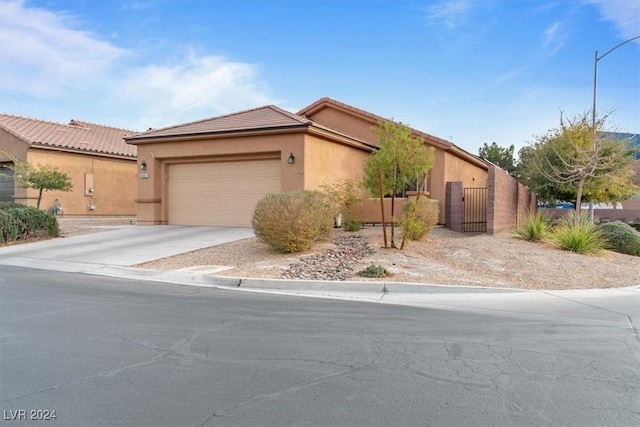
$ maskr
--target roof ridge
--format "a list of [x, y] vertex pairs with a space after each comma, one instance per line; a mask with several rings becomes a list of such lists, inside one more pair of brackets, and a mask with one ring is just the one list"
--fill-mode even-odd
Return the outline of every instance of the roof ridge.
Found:
[[71, 119], [69, 123], [65, 125], [68, 126], [72, 126], [75, 124], [82, 124], [87, 125], [104, 128], [127, 132], [134, 134], [139, 132], [135, 130], [122, 128], [114, 126], [107, 125], [91, 122], [89, 122], [81, 120]]
[[270, 108], [275, 111], [285, 115], [304, 124], [312, 124], [313, 122], [312, 120], [308, 118], [289, 111], [275, 105], [268, 105], [264, 107], [266, 107]]
[[219, 119], [230, 117], [241, 114], [247, 113], [258, 110], [271, 107], [279, 108], [274, 105], [269, 104], [256, 107], [252, 108], [230, 113], [225, 114], [217, 116], [213, 116], [205, 118], [187, 122], [172, 125], [158, 128], [150, 128], [145, 131], [137, 133], [136, 136], [142, 135], [148, 132], [153, 132], [162, 131], [175, 128], [202, 123], [210, 120]]

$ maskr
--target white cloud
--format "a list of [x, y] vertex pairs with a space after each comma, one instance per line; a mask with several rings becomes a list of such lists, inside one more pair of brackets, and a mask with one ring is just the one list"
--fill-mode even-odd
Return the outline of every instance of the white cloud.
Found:
[[256, 67], [250, 64], [229, 61], [222, 57], [213, 56], [197, 57], [192, 55], [181, 63], [170, 65], [150, 65], [140, 69], [133, 70], [122, 80], [122, 84], [118, 91], [124, 102], [134, 107], [140, 114], [138, 128], [165, 126], [199, 118], [203, 118], [269, 103], [271, 99], [266, 95], [267, 89], [258, 81]]
[[542, 45], [545, 51], [549, 52], [552, 55], [556, 53], [564, 46], [565, 42], [565, 38], [562, 31], [562, 26], [560, 22], [555, 22], [543, 32], [542, 37]]
[[91, 80], [104, 72], [117, 61], [127, 55], [127, 51], [100, 40], [89, 33], [72, 28], [72, 19], [64, 14], [57, 14], [38, 8], [26, 7], [23, 0], [2, 0], [0, 4], [0, 19], [2, 26], [0, 33], [0, 61], [3, 65], [0, 77], [0, 89], [23, 92], [38, 96], [54, 96], [84, 81]]
[[428, 8], [427, 15], [428, 20], [443, 24], [450, 29], [454, 29], [459, 26], [465, 21], [468, 14], [474, 5], [473, 0], [445, 0], [434, 5]]
[[640, 1], [634, 0], [589, 0], [590, 3], [596, 6], [604, 20], [612, 22], [624, 40], [640, 35]]
[[[0, 77], [0, 87], [3, 93], [2, 108], [14, 108], [22, 111], [2, 111], [8, 113], [21, 114], [44, 119], [60, 121], [59, 117], [37, 117], [30, 106], [38, 105], [39, 111], [57, 111], [61, 115], [134, 129], [170, 125], [270, 103], [267, 86], [260, 81], [257, 68], [254, 64], [233, 61], [223, 57], [166, 51], [166, 56], [173, 58], [171, 63], [155, 56], [152, 64], [145, 62], [145, 53], [124, 49], [101, 39], [98, 35], [81, 30], [72, 16], [63, 13], [27, 6], [24, 0], [0, 0], [0, 18], [2, 25], [0, 32], [0, 62], [2, 66]], [[132, 3], [136, 8], [146, 6], [149, 2], [140, 1]]]

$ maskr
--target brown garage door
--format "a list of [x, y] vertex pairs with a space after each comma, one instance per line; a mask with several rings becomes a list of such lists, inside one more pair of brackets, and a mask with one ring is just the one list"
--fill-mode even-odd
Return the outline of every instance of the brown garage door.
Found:
[[258, 160], [254, 161], [220, 162], [170, 165], [168, 171], [168, 223], [178, 225], [250, 226], [252, 210], [258, 200], [267, 193], [280, 191], [280, 160]]

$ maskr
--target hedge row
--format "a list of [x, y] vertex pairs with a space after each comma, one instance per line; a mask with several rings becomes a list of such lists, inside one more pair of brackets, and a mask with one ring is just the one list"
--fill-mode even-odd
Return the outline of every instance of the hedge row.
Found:
[[49, 212], [33, 207], [12, 203], [0, 204], [0, 244], [36, 236], [59, 237], [59, 228], [56, 218]]

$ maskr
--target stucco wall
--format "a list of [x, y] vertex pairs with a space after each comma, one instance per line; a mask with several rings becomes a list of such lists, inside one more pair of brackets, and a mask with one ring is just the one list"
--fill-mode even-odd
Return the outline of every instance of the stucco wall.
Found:
[[[69, 175], [72, 181], [73, 187], [72, 192], [44, 191], [41, 203], [41, 209], [49, 209], [53, 204], [55, 199], [59, 200], [66, 215], [87, 215], [91, 216], [118, 215], [134, 216], [136, 211], [134, 199], [136, 194], [135, 182], [136, 172], [136, 159], [103, 157], [92, 154], [60, 151], [37, 147], [33, 147], [3, 130], [0, 129], [0, 152], [5, 152], [23, 162], [34, 164], [51, 164]], [[14, 196], [16, 202], [32, 206], [37, 204], [38, 191], [34, 189], [26, 189], [16, 185]], [[94, 193], [93, 198], [96, 209], [92, 211], [88, 210], [92, 197], [85, 195], [85, 177], [86, 173], [93, 174]], [[8, 159], [0, 154], [0, 161]]]
[[[303, 190], [305, 179], [304, 167], [305, 155], [304, 133], [268, 134], [220, 138], [176, 140], [150, 143], [146, 142], [137, 144], [138, 165], [144, 160], [148, 168], [145, 172], [149, 178], [143, 179], [138, 172], [137, 214], [138, 224], [163, 224], [167, 223], [166, 191], [165, 178], [169, 164], [194, 163], [219, 161], [252, 160], [281, 157], [281, 191]], [[287, 162], [290, 153], [294, 153], [295, 161], [292, 165]]]
[[[51, 191], [44, 191], [40, 207], [44, 209], [49, 209], [57, 198], [61, 204], [65, 215], [88, 215], [92, 216], [135, 215], [135, 198], [136, 190], [135, 186], [136, 166], [135, 160], [119, 159], [100, 157], [85, 154], [64, 152], [33, 148], [27, 152], [27, 161], [32, 164], [52, 164], [62, 171], [68, 174], [71, 179], [73, 187], [71, 192]], [[34, 189], [27, 189], [26, 198], [17, 199], [16, 202], [36, 206], [38, 191]], [[93, 192], [89, 192], [89, 188], [85, 185], [87, 173], [92, 184]], [[89, 206], [95, 206], [94, 210], [89, 210]]]
[[371, 128], [376, 125], [369, 120], [366, 120], [350, 114], [330, 108], [325, 108], [309, 116], [315, 122], [344, 133], [353, 136], [362, 140], [376, 143], [377, 139], [376, 135], [372, 132]]
[[370, 152], [343, 145], [312, 135], [307, 135], [305, 140], [304, 159], [303, 158], [305, 174], [304, 188], [311, 190], [319, 189], [323, 185], [329, 185], [349, 179], [362, 179], [364, 167], [369, 157]]
[[[352, 214], [356, 220], [369, 224], [382, 224], [382, 216], [380, 202], [380, 198], [368, 198], [352, 208]], [[405, 204], [408, 198], [396, 198], [394, 207], [395, 217], [399, 222], [403, 217], [402, 212]], [[391, 198], [388, 197], [383, 199], [385, 214], [385, 222], [391, 223]], [[439, 205], [438, 200], [427, 199], [432, 203]]]

